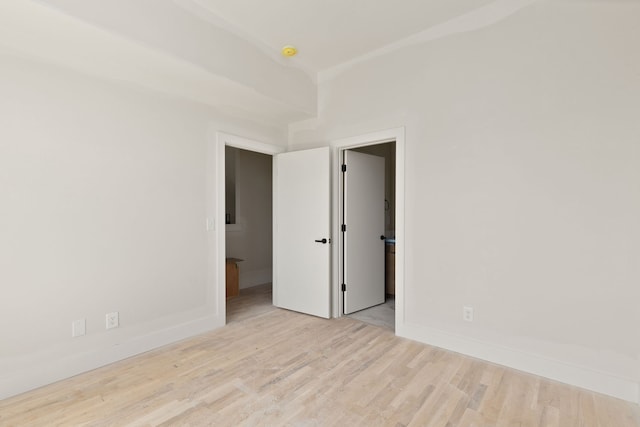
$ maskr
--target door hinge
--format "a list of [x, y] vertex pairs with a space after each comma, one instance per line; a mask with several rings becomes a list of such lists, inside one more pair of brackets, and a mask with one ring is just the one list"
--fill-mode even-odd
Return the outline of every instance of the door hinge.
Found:
[[346, 232], [346, 224], [342, 224], [341, 229], [342, 232]]
[[346, 290], [346, 284], [343, 283], [342, 286], [342, 291], [345, 292]]
[[341, 168], [342, 172], [346, 172], [347, 168], [346, 164], [342, 164]]

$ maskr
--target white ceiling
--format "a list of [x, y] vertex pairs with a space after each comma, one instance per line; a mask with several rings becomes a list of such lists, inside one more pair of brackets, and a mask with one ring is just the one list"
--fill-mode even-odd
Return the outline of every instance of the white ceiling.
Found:
[[336, 66], [470, 12], [495, 1], [489, 0], [277, 0], [175, 0], [180, 3], [190, 2], [207, 12], [209, 19], [213, 15], [218, 23], [242, 36], [275, 52], [279, 52], [282, 46], [290, 44], [296, 46], [299, 51], [296, 61], [308, 71], [316, 73]]
[[259, 92], [249, 85], [225, 77], [197, 64], [160, 50], [151, 48], [88, 23], [37, 2], [22, 0], [0, 0], [0, 55], [17, 56], [76, 70], [82, 73], [134, 85], [167, 95], [191, 99], [215, 108], [226, 117], [254, 123], [271, 128], [283, 126], [293, 121], [309, 118], [310, 114], [300, 107]]
[[[0, 0], [0, 53], [25, 55], [89, 74], [127, 82], [164, 93], [192, 99], [214, 107], [226, 115], [277, 128], [315, 116], [317, 107], [317, 83], [332, 78], [360, 61], [409, 45], [423, 43], [442, 37], [491, 25], [538, 0], [332, 0]], [[301, 53], [293, 58], [283, 58], [279, 53], [282, 46], [288, 44], [296, 45]]]

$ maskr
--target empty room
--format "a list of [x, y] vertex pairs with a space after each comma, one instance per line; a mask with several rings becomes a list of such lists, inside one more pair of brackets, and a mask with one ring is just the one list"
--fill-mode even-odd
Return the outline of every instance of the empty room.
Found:
[[558, 426], [640, 427], [640, 2], [632, 0], [433, 0], [370, 1], [142, 0], [1, 0], [0, 5], [0, 426], [414, 426], [469, 427]]

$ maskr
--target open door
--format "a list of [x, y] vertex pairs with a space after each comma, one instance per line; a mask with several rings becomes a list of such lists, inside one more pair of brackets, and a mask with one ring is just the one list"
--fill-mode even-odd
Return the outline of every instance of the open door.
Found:
[[274, 271], [273, 304], [278, 307], [325, 318], [331, 317], [330, 301], [330, 148], [323, 148], [278, 154], [274, 156]]
[[384, 205], [385, 201], [384, 186], [385, 169], [384, 158], [377, 156], [346, 150], [344, 154], [343, 181], [343, 206], [344, 210], [343, 219], [344, 269], [344, 313], [348, 314], [374, 306], [385, 302], [385, 277], [384, 273], [385, 257], [385, 243], [384, 236], [385, 228]]

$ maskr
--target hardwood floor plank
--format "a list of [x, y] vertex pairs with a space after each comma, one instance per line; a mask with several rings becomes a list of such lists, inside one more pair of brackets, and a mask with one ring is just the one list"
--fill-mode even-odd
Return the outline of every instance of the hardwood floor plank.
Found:
[[389, 330], [345, 317], [332, 320], [321, 319], [271, 307], [269, 289], [263, 288], [241, 291], [240, 296], [229, 301], [230, 321], [225, 328], [155, 350], [0, 402], [0, 426], [7, 426], [265, 426], [406, 426], [477, 427], [520, 426], [568, 427], [573, 426], [640, 427], [640, 408], [633, 404], [397, 337]]

